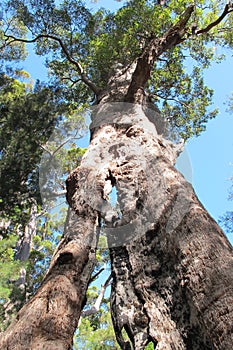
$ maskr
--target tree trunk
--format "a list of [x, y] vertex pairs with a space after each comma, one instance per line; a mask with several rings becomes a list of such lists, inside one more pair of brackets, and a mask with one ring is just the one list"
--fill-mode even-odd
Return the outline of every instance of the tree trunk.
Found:
[[[85, 165], [91, 168], [95, 175], [86, 187], [86, 201], [101, 214], [102, 226], [110, 247], [113, 273], [113, 283], [111, 301], [112, 315], [118, 341], [122, 349], [142, 349], [152, 340], [157, 349], [185, 349], [189, 350], [208, 349], [232, 349], [233, 339], [232, 327], [233, 297], [233, 256], [232, 247], [214, 220], [210, 217], [196, 197], [192, 187], [174, 167], [180, 145], [175, 145], [158, 134], [155, 126], [160, 118], [157, 110], [150, 110], [143, 106], [124, 103], [106, 103], [99, 106], [93, 114], [92, 133], [92, 143], [85, 157]], [[115, 186], [119, 208], [114, 208], [105, 198]], [[130, 340], [124, 339], [123, 328]], [[101, 190], [102, 201], [96, 188]]]
[[[132, 349], [142, 350], [149, 341], [153, 341], [157, 349], [225, 349], [232, 349], [232, 320], [233, 302], [232, 249], [224, 234], [198, 201], [190, 185], [174, 167], [179, 147], [166, 140], [157, 133], [155, 125], [160, 118], [157, 110], [150, 111], [142, 105], [125, 103], [101, 103], [92, 113], [93, 120], [91, 126], [92, 139], [88, 150], [82, 159], [81, 166], [70, 175], [67, 181], [67, 199], [73, 210], [68, 217], [64, 236], [52, 260], [51, 265], [42, 285], [33, 299], [22, 308], [15, 320], [5, 333], [0, 342], [1, 348], [11, 350], [67, 350], [72, 348], [72, 339], [85, 299], [85, 294], [95, 259], [95, 250], [98, 238], [98, 227], [101, 225], [110, 248], [113, 273], [113, 284], [111, 300], [113, 322], [121, 349]], [[119, 208], [113, 207], [107, 197], [115, 187]], [[125, 87], [116, 89], [121, 97], [125, 95]], [[107, 93], [101, 97], [103, 102], [112, 99]], [[123, 329], [127, 332], [129, 339], [122, 333]]]
[[25, 261], [29, 258], [30, 252], [32, 248], [33, 242], [33, 238], [35, 237], [36, 233], [36, 222], [38, 214], [37, 211], [37, 203], [34, 199], [30, 199], [31, 204], [29, 222], [25, 225], [24, 229], [24, 233], [23, 231], [21, 234], [20, 229], [18, 235], [19, 235], [19, 239], [17, 243], [15, 258], [16, 260]]
[[[70, 211], [67, 218], [67, 222], [64, 235], [52, 259], [50, 267], [45, 277], [41, 286], [34, 297], [20, 310], [15, 319], [5, 332], [1, 335], [0, 344], [0, 349], [15, 350], [72, 350], [73, 336], [76, 329], [81, 312], [82, 306], [85, 302], [85, 295], [88, 284], [95, 261], [96, 237], [93, 233], [95, 229], [97, 217], [94, 210], [86, 208], [87, 217], [83, 218], [83, 213], [80, 208], [78, 217], [78, 199], [72, 199], [73, 191], [69, 191], [68, 199], [71, 203], [73, 200], [76, 212]], [[76, 172], [76, 180], [78, 180], [78, 176]]]
[[[133, 121], [123, 130], [117, 121], [117, 128], [113, 128], [108, 137], [112, 145], [105, 142], [103, 146], [105, 156], [103, 162], [111, 163], [109, 170], [118, 192], [118, 200], [122, 215], [121, 219], [114, 223], [114, 228], [108, 232], [111, 249], [111, 256], [113, 275], [111, 302], [112, 316], [118, 342], [122, 349], [142, 349], [152, 340], [157, 350], [184, 350], [214, 349], [231, 350], [233, 345], [233, 254], [232, 247], [219, 227], [206, 211], [198, 200], [191, 186], [173, 166], [176, 156], [174, 147], [155, 133], [152, 127], [144, 127], [148, 121], [143, 111], [137, 113], [133, 112], [126, 114]], [[123, 329], [127, 334], [126, 338]]]

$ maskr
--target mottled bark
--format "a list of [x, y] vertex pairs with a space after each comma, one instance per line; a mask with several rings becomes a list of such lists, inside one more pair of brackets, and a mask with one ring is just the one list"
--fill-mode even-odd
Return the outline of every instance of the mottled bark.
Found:
[[[233, 259], [232, 248], [220, 228], [205, 210], [196, 197], [192, 187], [174, 167], [179, 147], [164, 139], [162, 135], [158, 135], [155, 126], [160, 117], [156, 110], [148, 112], [143, 106], [124, 103], [105, 103], [97, 107], [93, 114], [91, 145], [82, 162], [82, 166], [89, 170], [87, 175], [83, 178], [82, 193], [83, 201], [98, 211], [110, 247], [113, 273], [113, 284], [111, 302], [113, 321], [119, 343], [123, 349], [143, 349], [149, 341], [153, 341], [157, 349], [223, 349], [232, 349], [233, 273]], [[119, 209], [113, 208], [106, 198], [110, 190], [109, 185], [117, 189]], [[129, 341], [125, 340], [122, 334], [123, 329], [128, 333]], [[146, 110], [150, 121], [143, 111]]]

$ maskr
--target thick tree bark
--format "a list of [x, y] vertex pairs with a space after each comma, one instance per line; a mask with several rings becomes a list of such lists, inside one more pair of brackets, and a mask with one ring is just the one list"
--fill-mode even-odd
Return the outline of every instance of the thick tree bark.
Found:
[[[111, 253], [112, 266], [114, 279], [111, 300], [113, 321], [119, 343], [123, 349], [143, 349], [149, 341], [153, 341], [157, 349], [218, 349], [231, 350], [233, 341], [232, 329], [233, 293], [233, 255], [232, 248], [224, 234], [213, 219], [208, 214], [196, 197], [192, 187], [174, 167], [179, 147], [157, 134], [156, 126], [159, 116], [157, 110], [149, 112], [143, 106], [124, 103], [105, 103], [97, 108], [93, 116], [91, 145], [86, 155], [84, 164], [91, 169], [91, 175], [85, 187], [85, 201], [97, 210], [102, 218]], [[110, 190], [106, 185], [109, 181], [112, 187], [116, 187], [120, 211], [112, 208], [106, 197]], [[130, 340], [125, 340], [122, 334], [123, 328], [127, 333]], [[144, 114], [145, 109], [150, 119]]]

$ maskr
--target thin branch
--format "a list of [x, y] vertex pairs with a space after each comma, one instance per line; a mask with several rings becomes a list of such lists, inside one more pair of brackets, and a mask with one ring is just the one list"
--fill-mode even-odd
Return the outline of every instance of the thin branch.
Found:
[[50, 39], [55, 41], [58, 42], [63, 52], [70, 63], [74, 65], [77, 69], [80, 75], [83, 82], [97, 95], [100, 93], [100, 89], [90, 80], [84, 72], [84, 70], [82, 66], [81, 66], [79, 62], [72, 58], [62, 40], [59, 38], [53, 35], [47, 34], [41, 34], [36, 37], [32, 39], [27, 39], [17, 38], [11, 35], [7, 35], [5, 34], [6, 39], [5, 41], [6, 45], [8, 45], [16, 41], [26, 43], [33, 43], [39, 40], [40, 39]]
[[173, 101], [178, 103], [186, 107], [186, 108], [190, 108], [188, 104], [181, 100], [179, 100], [175, 98], [172, 97], [168, 98], [162, 96], [162, 95], [155, 93], [149, 95], [153, 98], [155, 96], [167, 101]]
[[97, 313], [99, 311], [102, 300], [103, 300], [106, 289], [110, 284], [111, 282], [112, 275], [111, 273], [105, 282], [101, 287], [100, 293], [99, 294], [96, 300], [94, 305], [89, 309], [82, 312], [82, 317], [84, 317]]
[[90, 283], [94, 281], [98, 275], [104, 271], [105, 269], [105, 267], [102, 267], [95, 275], [91, 277], [90, 282]]
[[77, 131], [76, 134], [73, 136], [71, 136], [67, 139], [62, 142], [52, 153], [52, 157], [55, 156], [56, 153], [65, 145], [69, 142], [73, 140], [77, 134]]
[[76, 139], [80, 139], [81, 137], [82, 136], [77, 137], [77, 135], [79, 131], [77, 129], [76, 133], [65, 140], [53, 151], [48, 150], [46, 147], [40, 144], [40, 148], [49, 154], [50, 158], [54, 157], [56, 153], [68, 143], [73, 140]]
[[196, 35], [197, 35], [209, 32], [212, 28], [218, 25], [229, 13], [233, 12], [233, 7], [230, 1], [228, 4], [226, 4], [224, 9], [222, 13], [218, 18], [218, 19], [211, 23], [206, 27], [202, 29], [200, 29], [196, 31]]
[[68, 77], [64, 77], [60, 80], [65, 81], [70, 81], [72, 83], [71, 86], [72, 87], [78, 83], [78, 82], [82, 81], [81, 77], [80, 79], [73, 80], [72, 78]]
[[65, 196], [67, 192], [66, 190], [60, 190], [62, 191], [55, 192], [51, 192], [50, 195], [54, 197], [54, 198], [62, 196]]
[[41, 144], [39, 144], [39, 147], [44, 151], [48, 153], [50, 157], [52, 157], [52, 153], [46, 148]]

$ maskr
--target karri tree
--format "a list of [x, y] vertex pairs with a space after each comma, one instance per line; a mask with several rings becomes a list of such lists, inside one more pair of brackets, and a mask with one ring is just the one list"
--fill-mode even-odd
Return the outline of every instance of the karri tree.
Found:
[[[223, 1], [127, 1], [115, 14], [101, 9], [94, 14], [82, 1], [67, 0], [63, 2], [22, 0], [3, 2], [1, 15], [2, 19], [1, 48], [3, 55], [13, 51], [16, 55], [22, 52], [26, 43], [34, 44], [36, 53], [47, 56], [46, 63], [51, 73], [51, 83], [62, 92], [64, 100], [72, 98], [80, 106], [91, 105], [91, 143], [79, 167], [72, 171], [67, 180], [67, 200], [70, 206], [63, 236], [54, 254], [49, 268], [37, 293], [19, 312], [0, 340], [2, 349], [47, 349], [51, 350], [72, 349], [73, 336], [86, 300], [86, 292], [96, 260], [95, 254], [100, 234], [105, 237], [110, 251], [112, 271], [111, 310], [117, 341], [122, 349], [144, 349], [148, 344], [157, 349], [232, 349], [233, 339], [232, 325], [233, 297], [233, 258], [232, 247], [219, 227], [199, 202], [191, 186], [174, 167], [183, 142], [192, 136], [200, 134], [208, 120], [216, 115], [216, 111], [210, 111], [212, 92], [203, 82], [203, 71], [216, 57], [214, 46], [232, 46], [232, 3]], [[118, 205], [112, 205], [109, 197], [115, 191]]]

